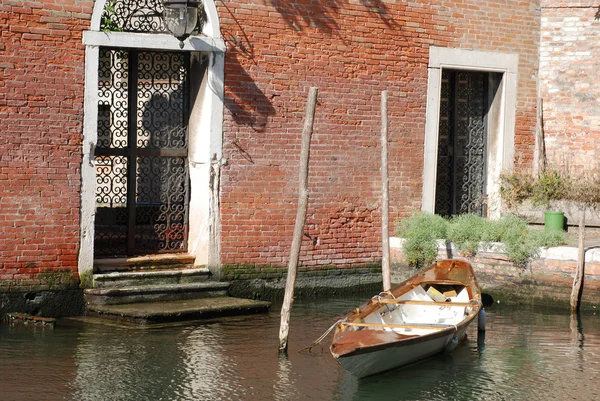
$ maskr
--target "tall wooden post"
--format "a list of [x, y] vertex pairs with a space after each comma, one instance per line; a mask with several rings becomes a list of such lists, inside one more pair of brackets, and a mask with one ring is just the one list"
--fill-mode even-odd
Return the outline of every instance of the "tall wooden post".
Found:
[[387, 100], [388, 95], [388, 91], [383, 91], [381, 99], [381, 163], [382, 185], [382, 205], [381, 209], [382, 217], [382, 265], [383, 291], [389, 290], [391, 287], [390, 260], [389, 233], [389, 202], [388, 179], [388, 150], [387, 146], [388, 142]]
[[534, 166], [534, 175], [538, 175], [543, 172], [546, 168], [546, 162], [545, 139], [543, 121], [543, 100], [541, 96], [538, 96], [537, 103], [537, 121], [535, 146], [534, 157], [535, 161]]
[[578, 252], [576, 272], [573, 280], [571, 296], [570, 297], [570, 305], [572, 313], [576, 313], [579, 311], [585, 272], [585, 249], [584, 245], [585, 231], [585, 207], [582, 207], [580, 211], [578, 239]]
[[288, 268], [284, 299], [281, 312], [281, 318], [279, 338], [279, 350], [280, 354], [287, 354], [290, 315], [294, 298], [294, 291], [297, 273], [297, 269], [304, 227], [306, 218], [308, 202], [308, 169], [310, 148], [310, 144], [313, 128], [313, 124], [318, 92], [318, 88], [312, 86], [309, 91], [305, 115], [302, 137], [299, 174], [299, 193], [298, 206]]

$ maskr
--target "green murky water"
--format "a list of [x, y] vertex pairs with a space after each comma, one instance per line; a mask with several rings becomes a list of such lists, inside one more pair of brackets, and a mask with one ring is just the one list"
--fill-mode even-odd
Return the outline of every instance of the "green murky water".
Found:
[[275, 305], [269, 315], [225, 319], [208, 323], [150, 330], [136, 330], [61, 320], [55, 328], [0, 324], [0, 400], [312, 400], [526, 400], [539, 399], [562, 400], [591, 400], [600, 397], [600, 320], [596, 315], [583, 316], [579, 322], [562, 313], [525, 307], [487, 307], [487, 332], [484, 339], [478, 338], [475, 326], [468, 331], [470, 339], [451, 355], [440, 355], [409, 367], [388, 372], [379, 376], [358, 380], [348, 374], [333, 360], [327, 349], [330, 338], [310, 353], [298, 351], [316, 339], [338, 318], [363, 298], [295, 302], [290, 331], [289, 359], [278, 358], [279, 307]]

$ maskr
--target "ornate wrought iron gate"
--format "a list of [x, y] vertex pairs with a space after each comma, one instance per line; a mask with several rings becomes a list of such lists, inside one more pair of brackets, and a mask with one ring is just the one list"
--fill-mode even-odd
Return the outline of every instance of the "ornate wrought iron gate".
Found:
[[437, 171], [435, 213], [445, 216], [466, 213], [484, 214], [485, 201], [487, 122], [487, 90], [488, 74], [483, 72], [450, 70], [444, 69], [442, 73]]
[[95, 151], [96, 179], [95, 257], [113, 257], [154, 253], [187, 251], [189, 180], [187, 159], [189, 103], [189, 53], [102, 48], [100, 52], [99, 71], [98, 139]]

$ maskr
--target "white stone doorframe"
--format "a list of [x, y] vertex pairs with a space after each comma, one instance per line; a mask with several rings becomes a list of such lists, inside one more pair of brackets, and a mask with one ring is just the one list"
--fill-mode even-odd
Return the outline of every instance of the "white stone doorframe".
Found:
[[437, 172], [437, 157], [442, 68], [502, 73], [502, 80], [490, 107], [494, 110], [493, 126], [488, 126], [489, 132], [487, 150], [488, 167], [487, 165], [486, 192], [488, 196], [488, 216], [492, 218], [500, 217], [499, 176], [503, 169], [509, 169], [513, 167], [518, 64], [518, 54], [514, 54], [446, 48], [431, 46], [429, 55], [424, 154], [423, 186], [422, 199], [422, 211], [434, 213], [435, 207], [435, 191]]
[[190, 71], [192, 80], [201, 81], [197, 93], [192, 94], [189, 127], [189, 155], [190, 188], [188, 253], [196, 255], [195, 265], [207, 265], [212, 268], [219, 266], [220, 223], [218, 205], [218, 186], [219, 168], [222, 155], [222, 140], [225, 44], [221, 36], [217, 10], [213, 0], [204, 0], [203, 4], [208, 18], [203, 28], [202, 36], [193, 36], [184, 41], [184, 48], [180, 49], [178, 40], [170, 35], [158, 34], [114, 32], [100, 32], [100, 20], [107, 0], [95, 0], [90, 30], [83, 33], [83, 42], [86, 46], [85, 55], [85, 88], [83, 134], [83, 158], [81, 168], [81, 202], [80, 247], [78, 259], [78, 270], [80, 274], [93, 270], [94, 249], [95, 181], [94, 150], [97, 142], [98, 106], [98, 63], [100, 46], [192, 52], [192, 56], [201, 54], [207, 57], [209, 64], [195, 63], [199, 67]]

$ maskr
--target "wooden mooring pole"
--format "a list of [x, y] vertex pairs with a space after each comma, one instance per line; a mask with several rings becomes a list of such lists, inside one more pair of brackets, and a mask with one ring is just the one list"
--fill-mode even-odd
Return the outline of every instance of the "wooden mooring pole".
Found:
[[390, 258], [389, 235], [389, 202], [388, 179], [388, 150], [387, 146], [388, 142], [387, 100], [388, 95], [388, 91], [383, 91], [381, 98], [381, 163], [382, 185], [382, 203], [381, 207], [382, 219], [382, 266], [383, 290], [387, 292], [391, 287]]
[[308, 204], [308, 170], [311, 136], [312, 136], [314, 116], [317, 100], [318, 88], [312, 86], [309, 91], [302, 135], [302, 141], [300, 158], [299, 179], [299, 193], [298, 206], [288, 268], [284, 299], [281, 312], [281, 318], [279, 338], [279, 354], [287, 354], [289, 327], [290, 315], [294, 297], [294, 291], [297, 273], [297, 269]]
[[570, 298], [570, 305], [571, 313], [574, 314], [578, 313], [580, 309], [581, 300], [585, 275], [585, 242], [584, 244], [585, 236], [585, 207], [580, 208], [578, 236], [578, 253], [576, 270], [572, 285], [572, 290]]

